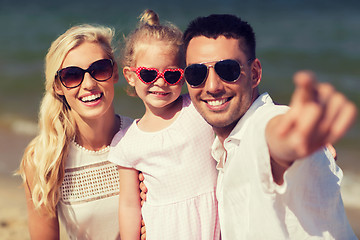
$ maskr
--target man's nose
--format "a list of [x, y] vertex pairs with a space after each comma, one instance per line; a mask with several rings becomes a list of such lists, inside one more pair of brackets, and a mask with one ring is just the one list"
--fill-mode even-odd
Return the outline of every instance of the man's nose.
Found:
[[223, 90], [223, 82], [219, 76], [216, 72], [213, 66], [209, 66], [208, 69], [208, 74], [204, 87], [206, 91], [212, 93], [216, 93], [222, 90]]

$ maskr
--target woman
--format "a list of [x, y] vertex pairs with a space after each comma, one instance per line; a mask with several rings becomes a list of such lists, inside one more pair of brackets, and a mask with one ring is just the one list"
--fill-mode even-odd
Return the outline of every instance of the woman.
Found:
[[119, 177], [117, 167], [113, 164], [107, 161], [109, 146], [114, 135], [121, 129], [126, 129], [132, 120], [115, 114], [113, 105], [114, 85], [118, 80], [118, 71], [111, 44], [114, 33], [110, 28], [100, 26], [80, 25], [71, 28], [53, 42], [46, 57], [46, 89], [40, 109], [39, 118], [39, 134], [30, 143], [26, 149], [19, 170], [25, 183], [25, 189], [27, 201], [30, 234], [32, 239], [59, 239], [59, 218], [65, 227], [70, 239], [119, 239], [118, 209], [119, 191]]

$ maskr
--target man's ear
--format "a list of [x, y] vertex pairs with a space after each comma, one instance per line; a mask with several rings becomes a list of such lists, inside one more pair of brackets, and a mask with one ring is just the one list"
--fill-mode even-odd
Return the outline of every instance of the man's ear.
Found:
[[135, 87], [135, 82], [137, 77], [135, 73], [133, 71], [132, 72], [130, 67], [124, 67], [123, 70], [123, 74], [126, 80], [130, 86]]
[[257, 58], [252, 62], [251, 67], [251, 73], [252, 87], [254, 88], [258, 86], [260, 84], [262, 75], [262, 69], [260, 61]]

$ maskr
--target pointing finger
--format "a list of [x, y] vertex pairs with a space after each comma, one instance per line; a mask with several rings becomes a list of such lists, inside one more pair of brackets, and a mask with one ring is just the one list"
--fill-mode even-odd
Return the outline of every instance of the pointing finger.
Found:
[[295, 89], [291, 103], [291, 105], [295, 105], [304, 103], [310, 101], [317, 101], [318, 94], [317, 91], [317, 83], [316, 79], [315, 74], [310, 71], [300, 71], [294, 74], [294, 79]]

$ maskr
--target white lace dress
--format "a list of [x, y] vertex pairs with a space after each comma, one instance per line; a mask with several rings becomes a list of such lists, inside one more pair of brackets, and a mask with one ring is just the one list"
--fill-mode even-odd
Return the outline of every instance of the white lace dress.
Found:
[[[61, 192], [60, 200], [57, 206], [58, 215], [62, 224], [65, 228], [70, 239], [102, 239], [120, 239], [119, 234], [118, 212], [119, 200], [119, 178], [118, 169], [116, 165], [108, 161], [109, 147], [103, 150], [97, 151], [90, 151], [85, 149], [73, 142], [70, 143], [69, 155], [65, 163], [65, 176], [61, 188]], [[132, 121], [130, 118], [120, 116], [121, 120], [121, 129], [127, 128]]]

